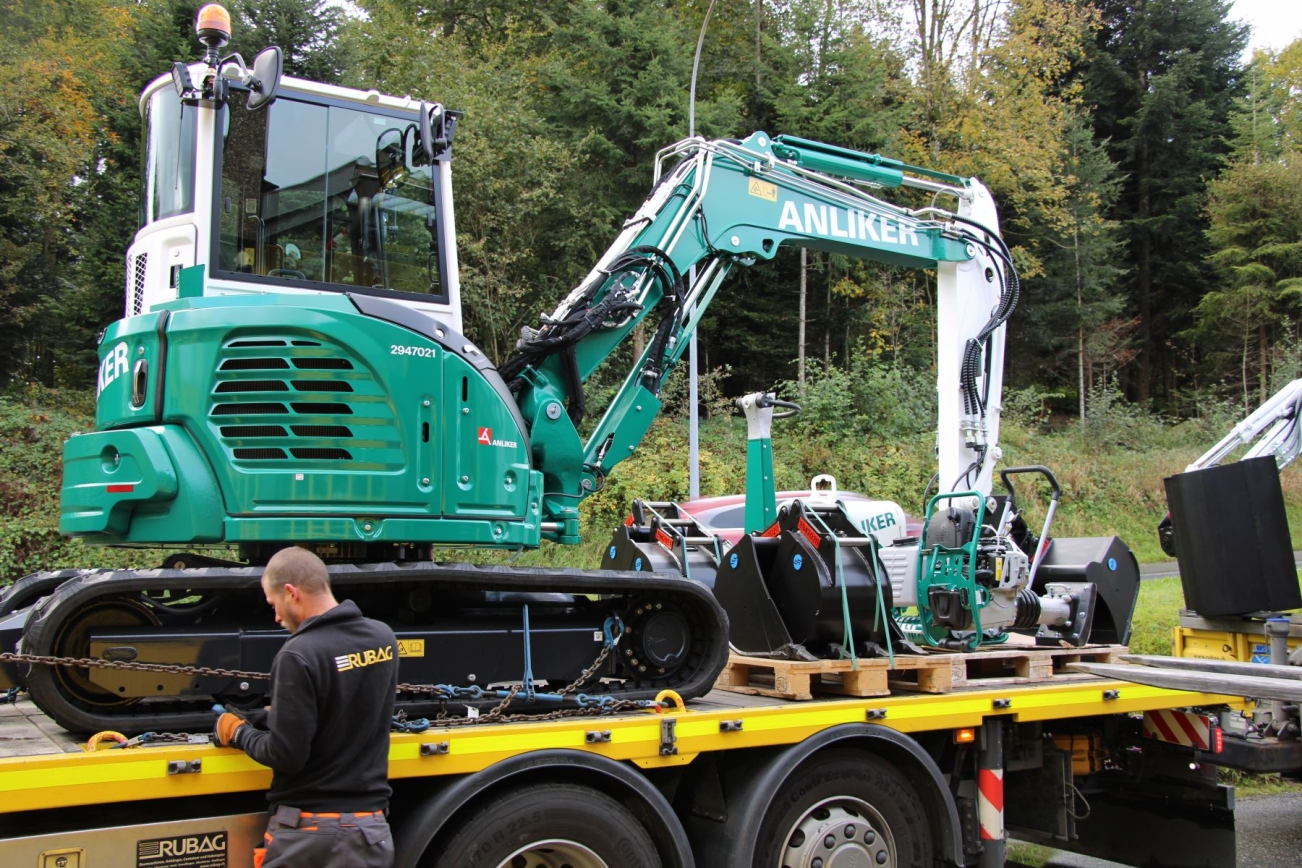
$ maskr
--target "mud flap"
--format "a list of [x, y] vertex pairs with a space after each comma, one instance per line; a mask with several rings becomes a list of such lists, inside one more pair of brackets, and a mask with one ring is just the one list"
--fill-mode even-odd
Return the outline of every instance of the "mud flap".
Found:
[[1205, 798], [1194, 801], [1187, 797], [1147, 794], [1118, 789], [1089, 796], [1091, 811], [1088, 821], [1077, 823], [1079, 839], [1070, 850], [1129, 865], [1159, 868], [1220, 868], [1236, 865], [1236, 842], [1233, 787], [1222, 786]]

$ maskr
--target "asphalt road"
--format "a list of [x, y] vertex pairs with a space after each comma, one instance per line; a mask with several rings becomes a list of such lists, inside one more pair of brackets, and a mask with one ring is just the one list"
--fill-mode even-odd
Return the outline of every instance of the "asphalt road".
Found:
[[[1239, 798], [1236, 803], [1237, 868], [1280, 868], [1299, 865], [1302, 860], [1302, 793], [1285, 793]], [[1068, 853], [1061, 853], [1045, 863], [1045, 868], [1125, 868], [1117, 863]]]
[[[1145, 580], [1179, 575], [1178, 563], [1173, 562], [1140, 565], [1140, 580]], [[1295, 551], [1295, 563], [1299, 569], [1302, 569], [1302, 552]]]

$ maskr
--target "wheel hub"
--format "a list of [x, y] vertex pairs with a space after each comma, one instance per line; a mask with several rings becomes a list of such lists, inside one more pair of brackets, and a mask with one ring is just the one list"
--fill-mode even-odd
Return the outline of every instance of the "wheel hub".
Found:
[[532, 843], [514, 852], [499, 864], [497, 868], [611, 868], [605, 860], [588, 847], [575, 841], [560, 839], [550, 839]]
[[673, 605], [657, 601], [643, 603], [634, 610], [626, 626], [623, 647], [624, 665], [636, 676], [658, 678], [673, 672], [687, 657], [691, 649], [692, 631], [686, 619]]
[[790, 829], [780, 861], [780, 868], [894, 868], [896, 863], [894, 843], [887, 826], [880, 814], [864, 801], [851, 797], [836, 797], [816, 803]]

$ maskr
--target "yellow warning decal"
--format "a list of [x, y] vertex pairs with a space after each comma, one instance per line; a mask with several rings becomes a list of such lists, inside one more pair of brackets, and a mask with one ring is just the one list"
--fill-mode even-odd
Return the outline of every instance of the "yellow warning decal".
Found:
[[425, 657], [425, 639], [400, 639], [398, 642], [399, 657]]
[[748, 193], [753, 196], [774, 202], [778, 201], [777, 192], [778, 189], [776, 185], [756, 178], [749, 178]]

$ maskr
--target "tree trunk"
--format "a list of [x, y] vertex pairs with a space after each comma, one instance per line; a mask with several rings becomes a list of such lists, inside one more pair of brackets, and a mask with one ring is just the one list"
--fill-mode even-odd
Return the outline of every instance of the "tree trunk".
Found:
[[831, 315], [832, 297], [831, 281], [829, 276], [826, 299], [825, 314], [824, 345], [824, 362], [825, 366], [830, 366], [831, 359], [830, 348]]
[[1246, 415], [1249, 411], [1248, 361], [1249, 349], [1249, 330], [1245, 328], [1243, 339], [1241, 358], [1241, 380], [1243, 395], [1243, 411]]
[[1082, 431], [1086, 424], [1085, 346], [1084, 332], [1085, 322], [1085, 317], [1083, 305], [1083, 278], [1080, 257], [1080, 233], [1079, 220], [1073, 220], [1073, 246], [1078, 308], [1078, 381], [1079, 403], [1079, 419]]
[[[1144, 403], [1151, 397], [1154, 360], [1156, 351], [1152, 323], [1153, 311], [1151, 294], [1152, 286], [1151, 263], [1151, 231], [1148, 226], [1151, 205], [1149, 153], [1147, 140], [1141, 134], [1137, 156], [1137, 221], [1140, 235], [1137, 256], [1137, 290], [1140, 319], [1140, 366], [1135, 398]], [[1138, 94], [1147, 94], [1147, 70], [1141, 67], [1138, 74]]]
[[798, 383], [799, 391], [803, 394], [806, 382], [805, 359], [806, 324], [807, 274], [807, 248], [801, 247], [800, 254], [799, 311], [798, 316]]
[[1261, 323], [1258, 330], [1258, 336], [1259, 344], [1258, 349], [1260, 370], [1259, 381], [1259, 405], [1264, 404], [1269, 395], [1269, 367], [1266, 325]]

